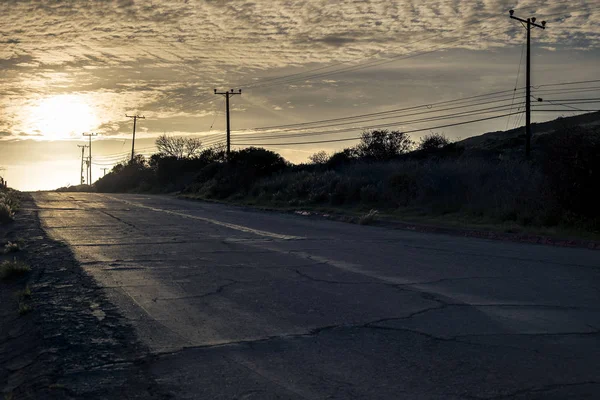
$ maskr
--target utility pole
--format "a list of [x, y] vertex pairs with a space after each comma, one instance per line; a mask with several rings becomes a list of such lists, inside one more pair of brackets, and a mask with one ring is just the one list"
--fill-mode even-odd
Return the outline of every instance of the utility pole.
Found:
[[133, 129], [132, 151], [131, 156], [131, 161], [133, 161], [134, 157], [135, 140], [136, 126], [137, 119], [145, 119], [145, 117], [143, 116], [136, 115], [132, 116], [126, 115], [126, 117], [131, 118], [133, 118], [134, 122]]
[[224, 95], [226, 99], [226, 112], [227, 134], [227, 160], [230, 156], [230, 149], [231, 145], [230, 136], [230, 105], [229, 98], [234, 95], [241, 95], [242, 89], [239, 89], [235, 92], [234, 89], [230, 89], [230, 91], [218, 92], [217, 89], [214, 89], [214, 94]]
[[104, 175], [103, 176], [107, 175], [106, 174], [106, 170], [111, 169], [109, 168], [102, 168]]
[[89, 138], [89, 147], [88, 168], [88, 185], [92, 185], [92, 142], [91, 140], [93, 136], [97, 136], [97, 133], [92, 133], [88, 134], [84, 133], [81, 135], [90, 137]]
[[81, 167], [80, 180], [82, 185], [83, 185], [85, 180], [83, 172], [84, 164], [84, 156], [85, 148], [90, 147], [86, 145], [76, 145], [82, 149]]
[[509, 10], [510, 19], [514, 19], [526, 25], [527, 35], [527, 46], [526, 69], [526, 157], [530, 159], [531, 151], [531, 79], [531, 68], [530, 45], [531, 28], [534, 27], [545, 29], [546, 27], [546, 21], [542, 21], [541, 24], [536, 24], [536, 18], [534, 17], [524, 19], [514, 16], [514, 10]]

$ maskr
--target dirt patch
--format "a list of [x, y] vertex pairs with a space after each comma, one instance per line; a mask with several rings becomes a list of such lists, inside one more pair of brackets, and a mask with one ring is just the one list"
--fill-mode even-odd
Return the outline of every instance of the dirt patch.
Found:
[[[82, 270], [67, 245], [50, 239], [41, 227], [33, 200], [26, 196], [15, 222], [0, 229], [0, 243], [19, 238], [24, 239], [24, 250], [3, 257], [17, 257], [31, 266], [31, 272], [16, 280], [0, 283], [0, 393], [8, 399], [168, 399], [148, 373], [148, 365], [152, 360], [147, 349], [137, 339], [134, 331], [92, 278]], [[28, 312], [18, 313], [26, 286], [32, 294], [27, 295]]]

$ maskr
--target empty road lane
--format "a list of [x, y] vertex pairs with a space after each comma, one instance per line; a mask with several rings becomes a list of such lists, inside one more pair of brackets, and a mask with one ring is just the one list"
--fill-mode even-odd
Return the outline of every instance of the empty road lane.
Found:
[[150, 368], [154, 378], [178, 399], [553, 399], [600, 398], [600, 251], [512, 243], [360, 226], [285, 214], [252, 211], [222, 205], [180, 200], [166, 196], [66, 193], [33, 193], [43, 227], [52, 238], [68, 243], [85, 271], [95, 278], [155, 356]]

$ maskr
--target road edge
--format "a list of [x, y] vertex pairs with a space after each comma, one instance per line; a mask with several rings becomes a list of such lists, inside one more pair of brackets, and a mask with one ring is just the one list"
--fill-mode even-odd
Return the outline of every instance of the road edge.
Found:
[[[546, 235], [514, 232], [505, 232], [469, 227], [459, 227], [441, 224], [429, 224], [378, 218], [372, 221], [368, 225], [391, 229], [466, 237], [476, 238], [500, 241], [508, 241], [518, 243], [526, 243], [559, 247], [582, 248], [593, 250], [600, 250], [600, 241], [576, 238], [554, 237]], [[247, 210], [297, 215], [302, 217], [356, 224], [360, 224], [360, 217], [344, 210], [337, 210], [333, 212], [324, 212], [298, 209], [292, 210], [285, 208], [259, 206], [207, 199], [179, 194], [171, 194], [171, 196], [184, 200], [226, 205]]]
[[153, 359], [148, 349], [139, 341], [133, 327], [129, 325], [118, 309], [108, 300], [102, 289], [89, 274], [85, 272], [67, 245], [51, 238], [43, 228], [39, 216], [39, 210], [31, 194], [24, 194], [21, 210], [13, 228], [25, 238], [25, 250], [22, 257], [32, 268], [26, 282], [31, 290], [31, 301], [32, 311], [22, 318], [22, 322], [13, 327], [6, 353], [17, 352], [10, 360], [5, 360], [3, 367], [10, 373], [2, 391], [5, 398], [24, 399], [105, 399], [109, 398], [128, 399], [168, 399], [150, 373], [149, 367]]

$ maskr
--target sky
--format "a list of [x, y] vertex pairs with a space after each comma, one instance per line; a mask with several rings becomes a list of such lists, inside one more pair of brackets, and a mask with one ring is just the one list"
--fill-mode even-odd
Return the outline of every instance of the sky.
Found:
[[125, 115], [139, 115], [135, 145], [136, 153], [148, 155], [154, 151], [154, 138], [162, 134], [200, 137], [207, 147], [225, 141], [225, 98], [212, 92], [242, 88], [242, 94], [231, 97], [232, 148], [263, 145], [293, 162], [302, 162], [319, 150], [331, 152], [354, 145], [362, 130], [382, 128], [409, 132], [415, 140], [434, 131], [454, 140], [486, 132], [513, 128], [523, 124], [522, 112], [525, 60], [523, 53], [526, 29], [508, 14], [513, 8], [516, 16], [547, 21], [546, 29], [532, 29], [532, 84], [535, 96], [552, 100], [534, 104], [533, 121], [542, 121], [600, 108], [593, 100], [600, 96], [600, 42], [600, 2], [596, 0], [464, 0], [350, 0], [346, 1], [322, 0], [0, 0], [0, 167], [10, 186], [23, 190], [51, 189], [80, 183], [82, 133], [97, 133], [92, 144], [93, 181], [131, 153], [133, 121]]

